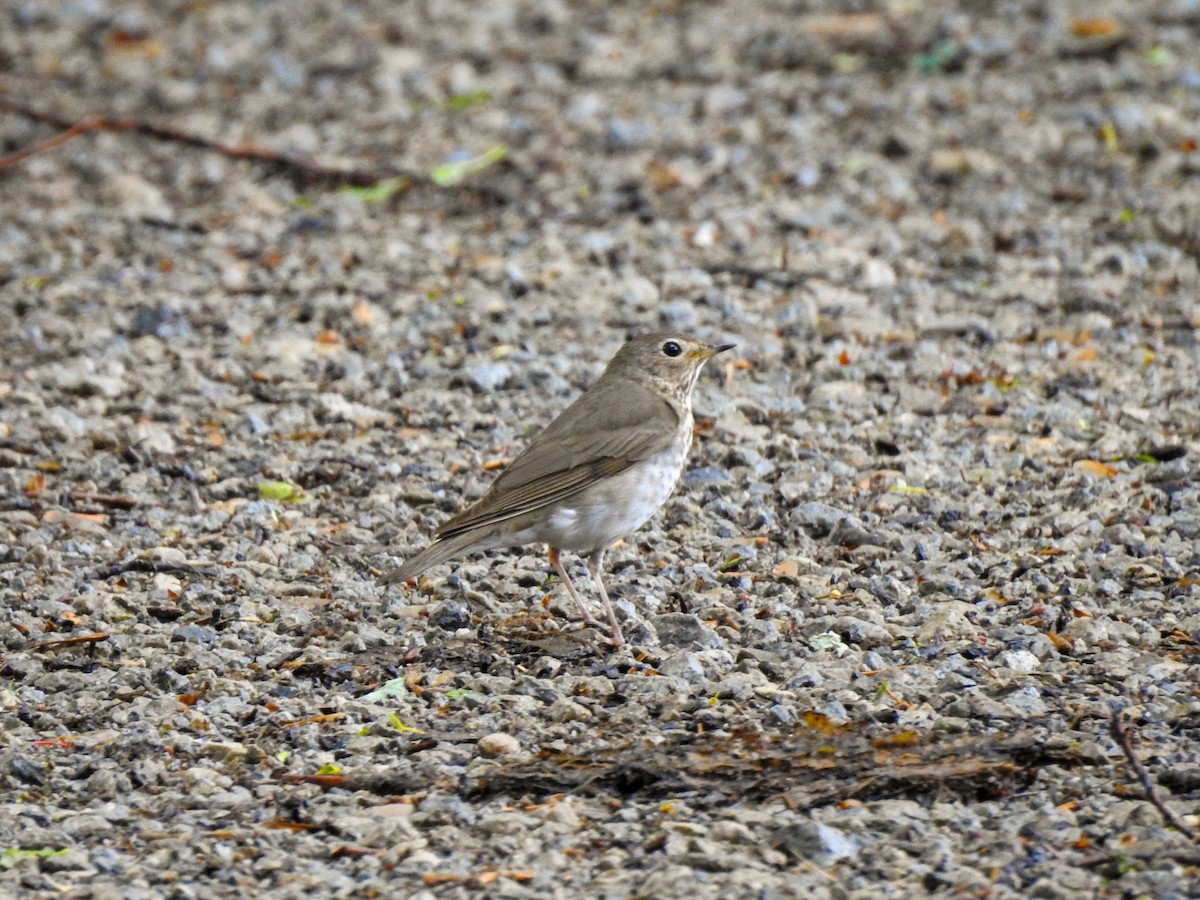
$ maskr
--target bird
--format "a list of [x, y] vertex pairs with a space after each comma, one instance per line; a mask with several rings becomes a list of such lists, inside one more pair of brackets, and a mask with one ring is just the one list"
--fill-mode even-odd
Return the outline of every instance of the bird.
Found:
[[475, 552], [540, 543], [548, 546], [550, 563], [578, 607], [585, 625], [596, 622], [563, 565], [561, 551], [571, 551], [587, 558], [587, 566], [607, 616], [612, 646], [623, 647], [625, 640], [602, 579], [602, 565], [607, 548], [643, 525], [668, 498], [680, 478], [693, 436], [692, 393], [704, 364], [715, 355], [732, 349], [735, 344], [712, 344], [683, 334], [658, 332], [630, 338], [615, 354], [597, 381], [544, 428], [495, 480], [482, 498], [440, 525], [431, 544], [379, 579], [383, 583], [403, 582], [436, 565]]

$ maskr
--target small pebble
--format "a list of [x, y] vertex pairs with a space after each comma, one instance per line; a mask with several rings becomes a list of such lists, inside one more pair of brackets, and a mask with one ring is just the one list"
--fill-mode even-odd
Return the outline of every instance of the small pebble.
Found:
[[495, 758], [517, 754], [521, 749], [520, 742], [513, 736], [503, 733], [493, 733], [480, 738], [477, 744], [479, 754], [487, 758]]

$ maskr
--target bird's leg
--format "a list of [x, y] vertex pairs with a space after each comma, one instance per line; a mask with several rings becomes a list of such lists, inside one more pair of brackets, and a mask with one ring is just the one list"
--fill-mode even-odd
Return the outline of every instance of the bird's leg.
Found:
[[591, 625], [594, 621], [582, 598], [573, 584], [564, 567], [557, 549], [549, 547], [549, 558], [556, 572], [568, 589], [570, 594], [579, 607], [583, 622]]
[[592, 553], [588, 560], [588, 569], [596, 585], [606, 611], [611, 628], [611, 641], [614, 647], [622, 647], [625, 643], [624, 637], [601, 577], [601, 568], [606, 548], [601, 548]]

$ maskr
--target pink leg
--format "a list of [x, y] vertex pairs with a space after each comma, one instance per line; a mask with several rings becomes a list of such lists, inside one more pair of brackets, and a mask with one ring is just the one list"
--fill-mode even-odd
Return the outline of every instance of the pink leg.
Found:
[[622, 631], [616, 618], [614, 609], [610, 601], [601, 576], [601, 568], [606, 547], [596, 551], [589, 557], [588, 564], [589, 571], [597, 587], [605, 608], [611, 629], [611, 642], [614, 647], [622, 647], [625, 643]]
[[584, 602], [567, 573], [561, 561], [559, 551], [551, 546], [549, 550], [549, 558], [556, 572], [567, 588], [570, 594], [579, 607], [583, 622], [591, 625], [594, 621]]

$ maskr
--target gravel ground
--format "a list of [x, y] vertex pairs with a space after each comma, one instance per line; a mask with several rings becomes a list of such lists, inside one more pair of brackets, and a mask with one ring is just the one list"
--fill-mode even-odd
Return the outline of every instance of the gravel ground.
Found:
[[[1117, 709], [1163, 803], [1187, 830], [1200, 812], [1200, 6], [1196, 3], [110, 3], [108, 0], [7, 4], [0, 27], [0, 98], [74, 117], [131, 117], [336, 165], [425, 175], [371, 191], [307, 181], [285, 167], [135, 134], [97, 130], [0, 172], [0, 896], [197, 897], [1196, 897], [1200, 849], [1150, 805], [1109, 724]], [[697, 445], [675, 496], [609, 557], [609, 585], [633, 646], [617, 652], [581, 629], [538, 548], [466, 559], [386, 590], [374, 577], [424, 544], [442, 522], [583, 388], [630, 332], [670, 328], [739, 344], [696, 391]], [[56, 132], [26, 116], [0, 113], [1, 154], [36, 145]]]

